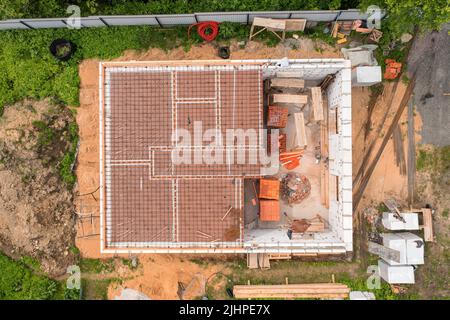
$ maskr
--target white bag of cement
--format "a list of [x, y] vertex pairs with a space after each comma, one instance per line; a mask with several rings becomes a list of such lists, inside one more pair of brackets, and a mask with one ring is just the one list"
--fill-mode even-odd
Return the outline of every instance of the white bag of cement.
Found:
[[359, 66], [377, 66], [378, 64], [376, 60], [373, 55], [373, 51], [377, 48], [377, 45], [365, 45], [357, 47], [348, 49], [342, 47], [341, 51], [343, 54], [344, 58], [350, 60], [352, 67]]

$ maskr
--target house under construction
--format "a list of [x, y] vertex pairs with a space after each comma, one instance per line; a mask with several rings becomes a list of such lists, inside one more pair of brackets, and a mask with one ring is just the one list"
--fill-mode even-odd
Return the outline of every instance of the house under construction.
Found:
[[[352, 147], [351, 124], [351, 69], [349, 61], [342, 59], [316, 59], [249, 60], [112, 62], [100, 63], [100, 109], [101, 251], [107, 253], [137, 252], [242, 253], [342, 254], [352, 250]], [[233, 139], [212, 149], [194, 134], [199, 124], [202, 132], [216, 132], [225, 137], [230, 130], [256, 133], [256, 139]], [[203, 160], [178, 163], [173, 158], [175, 151], [181, 151]], [[181, 131], [194, 138], [184, 145], [178, 138]], [[202, 158], [207, 153], [223, 160], [209, 163]], [[275, 155], [270, 163], [259, 161], [263, 154]], [[235, 161], [240, 154], [246, 161]], [[273, 135], [265, 135], [266, 129]]]

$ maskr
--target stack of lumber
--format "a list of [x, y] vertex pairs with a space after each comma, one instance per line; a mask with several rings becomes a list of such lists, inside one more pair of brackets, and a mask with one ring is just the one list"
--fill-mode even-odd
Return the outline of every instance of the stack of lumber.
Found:
[[323, 107], [322, 92], [320, 87], [312, 87], [311, 90], [311, 101], [313, 113], [313, 117], [315, 121], [323, 121], [324, 119], [324, 112]]
[[296, 284], [274, 285], [235, 285], [233, 288], [234, 297], [239, 299], [270, 298], [320, 298], [324, 299], [337, 298], [347, 298], [351, 289], [344, 284], [334, 283], [317, 283], [315, 284]]
[[296, 130], [295, 136], [296, 140], [296, 145], [299, 147], [305, 147], [307, 144], [307, 140], [304, 116], [302, 112], [297, 112], [299, 113], [294, 113], [294, 119]]
[[301, 105], [306, 104], [308, 99], [307, 95], [291, 94], [273, 94], [273, 99], [274, 103], [289, 103]]
[[271, 87], [291, 88], [301, 89], [304, 88], [305, 82], [303, 79], [293, 78], [274, 78], [270, 80], [270, 83]]
[[[273, 33], [281, 40], [285, 40], [285, 31], [304, 31], [306, 24], [306, 19], [276, 19], [261, 17], [255, 17], [252, 24], [250, 31], [249, 40], [250, 40], [255, 36], [265, 30], [271, 31]], [[261, 29], [255, 32], [255, 27], [260, 27]], [[276, 33], [276, 31], [282, 32], [281, 36]]]
[[304, 151], [302, 148], [301, 150], [299, 150], [288, 152], [284, 152], [279, 154], [279, 160], [282, 166], [286, 168], [288, 170], [292, 170], [299, 166], [300, 164], [300, 160], [303, 155]]

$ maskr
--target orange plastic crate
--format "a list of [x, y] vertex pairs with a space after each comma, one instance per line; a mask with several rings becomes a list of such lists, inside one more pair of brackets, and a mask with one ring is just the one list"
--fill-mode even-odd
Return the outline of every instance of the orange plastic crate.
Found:
[[260, 200], [260, 220], [263, 221], [279, 221], [280, 219], [280, 210], [279, 201], [277, 200]]
[[269, 199], [278, 200], [279, 198], [280, 183], [279, 180], [273, 179], [260, 179], [259, 198], [265, 199]]

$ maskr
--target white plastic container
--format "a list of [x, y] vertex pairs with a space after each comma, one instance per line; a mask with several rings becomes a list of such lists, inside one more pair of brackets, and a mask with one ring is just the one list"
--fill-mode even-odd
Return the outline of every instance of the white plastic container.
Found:
[[380, 259], [378, 262], [379, 274], [381, 278], [390, 284], [415, 284], [414, 269], [412, 266], [392, 266]]

